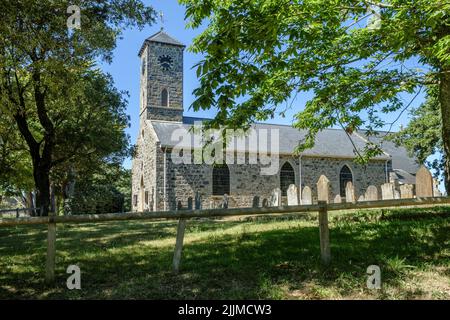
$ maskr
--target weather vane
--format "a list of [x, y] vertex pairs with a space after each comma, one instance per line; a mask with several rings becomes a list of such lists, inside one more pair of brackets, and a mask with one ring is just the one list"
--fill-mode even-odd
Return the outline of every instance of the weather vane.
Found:
[[161, 29], [162, 31], [164, 28], [164, 15], [163, 11], [160, 11], [160, 15]]

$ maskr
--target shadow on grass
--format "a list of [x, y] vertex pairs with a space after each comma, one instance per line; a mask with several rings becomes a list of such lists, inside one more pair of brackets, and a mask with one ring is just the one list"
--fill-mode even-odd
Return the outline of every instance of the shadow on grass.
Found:
[[[397, 286], [409, 268], [420, 268], [426, 265], [449, 264], [449, 257], [445, 253], [449, 245], [449, 220], [441, 217], [424, 220], [402, 221], [393, 219], [371, 223], [337, 222], [331, 225], [330, 236], [331, 240], [332, 264], [324, 268], [320, 263], [319, 234], [314, 221], [302, 226], [295, 224], [274, 230], [253, 232], [242, 228], [240, 232], [229, 234], [216, 233], [217, 230], [227, 230], [240, 224], [249, 226], [256, 223], [229, 222], [190, 222], [186, 235], [201, 232], [207, 232], [203, 238], [186, 244], [183, 251], [182, 271], [176, 275], [171, 272], [171, 265], [176, 222], [142, 223], [133, 222], [82, 226], [58, 229], [56, 284], [52, 286], [45, 286], [42, 281], [45, 262], [45, 229], [16, 229], [9, 232], [0, 229], [0, 298], [140, 298], [165, 299], [251, 299], [284, 298], [283, 286], [290, 291], [300, 289], [309, 282], [325, 287], [335, 286], [339, 292], [365, 290], [366, 268], [372, 264], [380, 265], [384, 283]], [[65, 289], [66, 274], [64, 269], [71, 264], [77, 264], [82, 269], [82, 291], [71, 291]], [[167, 240], [167, 244], [159, 246], [144, 242], [158, 239]], [[259, 224], [274, 223], [266, 219]]]

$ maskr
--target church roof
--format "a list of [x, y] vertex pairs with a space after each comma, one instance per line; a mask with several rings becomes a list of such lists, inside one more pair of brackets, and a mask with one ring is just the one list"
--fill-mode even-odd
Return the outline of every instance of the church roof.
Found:
[[416, 184], [416, 179], [415, 175], [406, 171], [402, 169], [393, 169], [393, 170], [397, 178], [401, 184]]
[[[409, 156], [407, 149], [405, 147], [396, 145], [394, 142], [384, 139], [384, 137], [389, 134], [386, 132], [377, 132], [380, 134], [376, 137], [372, 136], [369, 138], [365, 138], [374, 143], [379, 144], [384, 151], [392, 156], [392, 166], [394, 170], [399, 169], [398, 175], [404, 176], [404, 180], [408, 183], [412, 183], [412, 181], [415, 181], [415, 177], [408, 176], [407, 173], [414, 174], [417, 172], [420, 166], [415, 158]], [[364, 132], [360, 134], [364, 136]]]
[[[344, 130], [336, 129], [325, 129], [317, 134], [314, 147], [301, 152], [302, 156], [319, 157], [346, 158], [355, 158], [357, 155], [355, 149], [362, 153], [367, 143], [368, 138], [362, 133], [354, 133], [350, 135], [352, 139], [350, 140], [347, 134]], [[189, 141], [180, 144], [179, 132], [189, 132], [189, 130], [196, 121], [207, 120], [199, 118], [184, 117], [183, 123], [179, 122], [157, 121], [151, 120], [152, 125], [160, 142], [162, 147], [172, 148], [176, 146], [181, 147], [188, 147], [193, 144], [193, 136], [190, 144]], [[306, 137], [307, 131], [297, 129], [287, 125], [278, 125], [261, 123], [257, 123], [251, 127], [257, 131], [264, 130], [277, 129], [279, 134], [279, 154], [292, 154], [300, 142]], [[415, 173], [419, 167], [413, 158], [409, 157], [405, 148], [396, 146], [393, 142], [387, 141], [383, 141], [382, 148], [385, 153], [376, 157], [377, 160], [385, 160], [392, 159], [394, 169], [400, 169], [404, 172], [409, 173]], [[246, 145], [240, 151], [237, 145], [237, 151], [244, 152], [249, 150], [249, 139], [246, 137]], [[268, 135], [268, 148], [270, 151], [270, 135]], [[371, 136], [370, 141], [377, 142]], [[174, 138], [171, 136], [175, 133]]]
[[139, 51], [139, 56], [141, 55], [144, 49], [147, 42], [155, 42], [167, 44], [181, 47], [185, 47], [185, 45], [180, 42], [169, 35], [162, 29], [160, 31], [147, 38], [144, 42]]

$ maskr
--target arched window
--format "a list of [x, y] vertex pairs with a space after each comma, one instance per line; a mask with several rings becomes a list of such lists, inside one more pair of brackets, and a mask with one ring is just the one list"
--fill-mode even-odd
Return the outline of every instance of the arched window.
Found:
[[295, 172], [293, 168], [289, 162], [286, 162], [282, 167], [280, 173], [280, 188], [282, 192], [282, 195], [285, 196], [287, 195], [287, 190], [290, 184], [295, 184]]
[[161, 93], [161, 106], [166, 107], [170, 106], [169, 105], [169, 98], [167, 89], [163, 89]]
[[344, 165], [341, 170], [340, 173], [340, 193], [341, 197], [345, 197], [345, 191], [346, 185], [348, 182], [352, 182], [353, 184], [353, 178], [352, 173], [350, 169], [347, 165]]
[[223, 165], [215, 165], [213, 168], [213, 195], [219, 195], [230, 194], [230, 174], [228, 166], [225, 164], [221, 164]]

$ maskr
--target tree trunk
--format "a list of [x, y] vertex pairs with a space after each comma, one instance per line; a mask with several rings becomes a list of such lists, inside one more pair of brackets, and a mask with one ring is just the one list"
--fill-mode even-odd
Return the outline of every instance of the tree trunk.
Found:
[[450, 68], [446, 67], [448, 68], [443, 69], [440, 79], [440, 83], [439, 98], [441, 107], [442, 123], [442, 135], [444, 154], [444, 176], [445, 186], [448, 196], [450, 193]]
[[26, 207], [29, 208], [28, 212], [29, 216], [33, 216], [34, 211], [33, 208], [34, 208], [33, 201], [33, 197], [32, 192], [28, 192], [27, 190], [26, 195]]
[[39, 165], [33, 166], [33, 170], [34, 178], [37, 190], [37, 207], [39, 208], [38, 213], [41, 216], [48, 216], [50, 204], [50, 192], [49, 169], [43, 168]]

